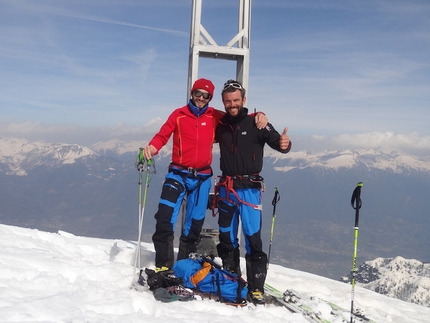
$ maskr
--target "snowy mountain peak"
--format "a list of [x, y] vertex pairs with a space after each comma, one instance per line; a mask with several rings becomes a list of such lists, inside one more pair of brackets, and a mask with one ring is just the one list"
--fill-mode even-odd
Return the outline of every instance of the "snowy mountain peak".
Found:
[[66, 164], [74, 164], [79, 158], [95, 156], [98, 155], [88, 148], [73, 144], [52, 144], [40, 142], [32, 142], [22, 139], [4, 138], [0, 138], [0, 163], [6, 165], [5, 173], [9, 175], [26, 175], [28, 170], [32, 169], [37, 166], [43, 165], [52, 166], [60, 166]]
[[[378, 258], [371, 261], [367, 261], [360, 265], [357, 271], [356, 278], [356, 282], [361, 286], [384, 295], [425, 306], [430, 307], [430, 264], [421, 262], [414, 259], [406, 259], [400, 256], [395, 258]], [[351, 282], [351, 274], [347, 277], [343, 277], [342, 281]]]
[[[127, 142], [116, 139], [105, 142], [99, 142], [87, 148], [78, 145], [64, 144], [54, 144], [39, 142], [31, 142], [26, 140], [9, 138], [0, 138], [0, 170], [7, 174], [25, 175], [29, 169], [42, 164], [50, 166], [56, 166], [73, 163], [82, 157], [95, 156], [108, 156], [115, 157], [130, 154], [137, 154], [140, 148], [147, 145], [147, 141], [131, 141]], [[430, 173], [430, 160], [407, 154], [401, 151], [393, 151], [387, 152], [371, 149], [363, 149], [314, 152], [300, 150], [291, 152], [287, 154], [281, 154], [271, 149], [266, 149], [265, 156], [272, 161], [275, 170], [285, 172], [295, 169], [316, 168], [337, 170], [358, 167], [388, 171], [395, 173], [408, 173], [412, 171]], [[161, 159], [171, 155], [171, 141], [158, 153], [156, 159]], [[214, 145], [214, 155], [219, 154], [218, 145]]]
[[138, 152], [140, 147], [146, 147], [147, 142], [143, 141], [135, 141], [125, 142], [117, 139], [113, 139], [106, 142], [99, 142], [91, 146], [91, 149], [101, 154], [107, 154], [108, 152], [112, 152], [121, 155], [127, 153], [131, 153]]
[[293, 151], [285, 155], [281, 155], [269, 150], [266, 152], [266, 156], [274, 158], [285, 166], [278, 166], [274, 168], [279, 171], [288, 171], [295, 168], [319, 167], [329, 169], [350, 168], [358, 166], [364, 166], [368, 168], [374, 168], [382, 170], [389, 170], [395, 173], [400, 173], [404, 171], [416, 170], [417, 171], [430, 172], [430, 161], [421, 159], [412, 155], [408, 155], [403, 152], [398, 150], [389, 152], [385, 152], [372, 149], [357, 149], [355, 150], [325, 151], [317, 153], [302, 151]]

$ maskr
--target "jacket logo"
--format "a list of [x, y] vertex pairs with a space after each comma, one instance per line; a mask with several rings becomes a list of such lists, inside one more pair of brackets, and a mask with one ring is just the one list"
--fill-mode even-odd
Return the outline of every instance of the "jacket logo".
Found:
[[202, 122], [201, 124], [202, 126], [206, 126], [206, 122]]
[[240, 134], [244, 135], [247, 135], [247, 131], [244, 131]]

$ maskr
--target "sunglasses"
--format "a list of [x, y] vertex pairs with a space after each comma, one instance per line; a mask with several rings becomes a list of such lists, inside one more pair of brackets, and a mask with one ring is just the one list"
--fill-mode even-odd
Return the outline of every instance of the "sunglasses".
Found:
[[236, 82], [230, 82], [232, 83], [227, 82], [224, 84], [223, 91], [224, 91], [231, 87], [235, 88], [236, 89], [241, 89], [239, 90], [243, 89], [242, 85], [240, 83]]
[[205, 93], [197, 90], [193, 92], [193, 95], [196, 97], [200, 97], [202, 96], [205, 100], [206, 98], [206, 100], [211, 98], [211, 95], [209, 93]]

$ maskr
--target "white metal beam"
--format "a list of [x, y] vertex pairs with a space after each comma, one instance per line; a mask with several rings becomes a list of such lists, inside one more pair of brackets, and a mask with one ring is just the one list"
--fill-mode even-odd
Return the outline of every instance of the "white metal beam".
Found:
[[245, 89], [248, 89], [250, 54], [250, 26], [251, 0], [239, 0], [238, 32], [226, 45], [218, 45], [217, 43], [203, 26], [201, 21], [202, 5], [202, 0], [193, 0], [192, 7], [191, 27], [190, 34], [189, 67], [187, 93], [187, 103], [189, 98], [189, 94], [193, 83], [198, 77], [199, 58], [210, 58], [236, 61], [236, 79], [242, 83]]

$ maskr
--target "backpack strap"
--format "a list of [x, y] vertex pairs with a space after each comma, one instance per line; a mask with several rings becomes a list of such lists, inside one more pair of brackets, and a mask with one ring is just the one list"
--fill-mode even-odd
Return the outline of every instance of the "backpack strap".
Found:
[[[238, 276], [234, 273], [232, 273], [226, 270], [212, 259], [207, 257], [202, 256], [202, 260], [209, 263], [214, 267], [219, 269], [223, 272], [222, 273], [226, 274], [232, 278], [232, 280], [236, 280], [238, 282], [237, 295], [237, 300], [242, 300], [241, 292], [246, 285], [248, 283], [241, 277], [243, 276]], [[219, 293], [219, 297], [221, 300], [221, 291], [219, 282], [219, 278], [218, 277], [217, 285]]]
[[224, 302], [222, 295], [220, 283], [220, 279], [219, 278], [220, 274], [218, 271], [216, 274], [216, 283], [218, 295], [218, 298], [220, 302]]

